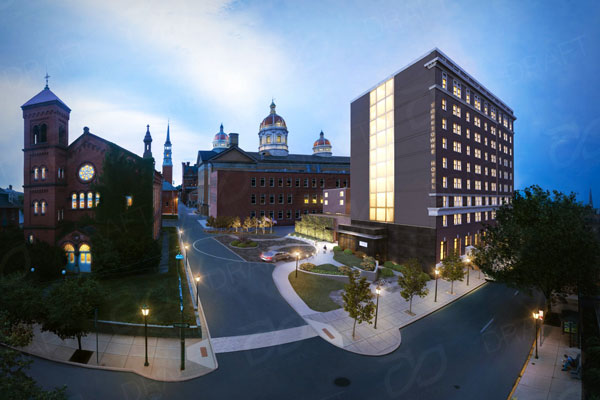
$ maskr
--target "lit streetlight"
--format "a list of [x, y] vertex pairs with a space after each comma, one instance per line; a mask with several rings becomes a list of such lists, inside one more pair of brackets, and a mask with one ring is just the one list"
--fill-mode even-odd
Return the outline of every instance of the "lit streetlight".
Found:
[[296, 259], [296, 263], [295, 278], [297, 278], [298, 274], [297, 275], [298, 270], [299, 256], [299, 252], [297, 252], [295, 253]]
[[439, 268], [436, 267], [434, 270], [435, 276], [435, 289], [434, 302], [437, 302], [438, 281], [438, 280], [440, 273], [440, 272]]
[[377, 329], [377, 324], [378, 310], [379, 296], [381, 292], [381, 288], [379, 284], [378, 285], [375, 290], [376, 292], [377, 297], [376, 304], [376, 313], [375, 318], [374, 329]]
[[144, 305], [142, 308], [142, 313], [144, 317], [145, 333], [145, 361], [144, 366], [149, 366], [148, 357], [148, 348], [147, 321], [147, 317], [149, 314], [149, 310], [148, 306]]
[[66, 280], [66, 271], [64, 268], [61, 272], [62, 276], [63, 276], [63, 280]]
[[535, 321], [535, 350], [536, 350], [535, 354], [535, 358], [538, 359], [538, 330], [539, 330], [538, 326], [539, 322], [538, 321], [542, 320], [543, 316], [543, 312], [544, 311], [540, 310], [537, 312], [533, 312], [533, 317]]
[[195, 278], [196, 286], [196, 290], [197, 298], [196, 305], [197, 311], [199, 308], [199, 283], [201, 279], [200, 275], [197, 275]]
[[187, 264], [187, 255], [189, 247], [189, 245], [188, 244], [184, 244], [185, 254], [184, 266], [188, 265]]

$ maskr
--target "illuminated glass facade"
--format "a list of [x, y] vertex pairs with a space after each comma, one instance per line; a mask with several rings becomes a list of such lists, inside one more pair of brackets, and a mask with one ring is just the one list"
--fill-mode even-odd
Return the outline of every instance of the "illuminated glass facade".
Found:
[[369, 217], [371, 221], [394, 222], [394, 81], [392, 77], [370, 92], [370, 126], [369, 130], [370, 140], [369, 167]]

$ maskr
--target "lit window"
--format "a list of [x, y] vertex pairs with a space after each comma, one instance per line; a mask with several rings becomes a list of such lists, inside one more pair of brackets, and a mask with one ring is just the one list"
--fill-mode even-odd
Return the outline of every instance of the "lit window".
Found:
[[462, 187], [462, 179], [460, 178], [454, 178], [453, 183], [453, 188], [456, 189], [461, 189]]
[[344, 199], [340, 199], [339, 202], [340, 205], [344, 205]]
[[92, 208], [93, 206], [93, 194], [92, 192], [88, 192], [87, 197], [87, 208]]
[[443, 110], [446, 110], [447, 108], [447, 103], [445, 99], [442, 99], [441, 104]]
[[344, 191], [340, 191], [340, 197], [344, 197]]
[[442, 87], [443, 89], [447, 89], [447, 73], [443, 72], [442, 75]]
[[447, 177], [443, 177], [442, 180], [442, 186], [443, 188], [447, 188]]
[[442, 129], [447, 129], [447, 120], [444, 118], [442, 118]]
[[466, 89], [466, 102], [470, 104], [471, 100], [471, 94], [470, 89]]
[[43, 167], [41, 169], [41, 179], [44, 180], [46, 179], [46, 169], [47, 168]]
[[77, 209], [77, 195], [78, 194], [74, 193], [72, 195], [72, 209]]
[[442, 217], [442, 226], [446, 227], [447, 225], [447, 217], [448, 216], [444, 215]]
[[461, 171], [462, 167], [462, 165], [460, 160], [454, 160], [453, 163], [454, 170]]
[[462, 214], [454, 214], [454, 225], [461, 225], [462, 223]]
[[460, 118], [461, 116], [461, 110], [460, 106], [456, 105], [453, 105], [453, 114], [458, 117]]
[[36, 166], [36, 168], [34, 168], [34, 180], [38, 180], [39, 178], [39, 170]]
[[453, 81], [453, 93], [455, 96], [460, 98], [461, 96], [461, 85], [459, 82], [455, 81]]
[[466, 114], [466, 121], [469, 122], [470, 122], [470, 114], [468, 111]]
[[471, 168], [470, 167], [471, 165], [468, 161], [466, 164], [466, 170], [467, 172], [471, 172]]
[[277, 143], [281, 143], [281, 136], [279, 135], [277, 135], [277, 140], [276, 141]]
[[328, 205], [328, 201], [327, 198], [324, 202], [325, 205]]
[[271, 143], [271, 136], [267, 136], [266, 140], [268, 145], [269, 144]]
[[309, 204], [309, 196], [310, 195], [306, 194], [304, 196], [304, 204]]
[[97, 192], [95, 195], [95, 206], [97, 207], [99, 205], [100, 199], [100, 193]]
[[478, 127], [481, 127], [481, 119], [477, 117], [474, 117], [474, 125]]
[[479, 149], [474, 149], [474, 155], [475, 157], [480, 159], [481, 157], [481, 150]]
[[447, 159], [448, 158], [444, 157], [442, 159], [442, 164], [443, 168], [447, 168]]
[[37, 215], [39, 211], [39, 204], [37, 201], [33, 203], [34, 213], [34, 215]]
[[477, 174], [481, 174], [481, 165], [475, 164], [475, 171], [473, 171]]
[[461, 126], [459, 124], [455, 123], [453, 123], [453, 133], [460, 135], [461, 135]]
[[448, 196], [442, 196], [442, 207], [448, 207]]
[[328, 192], [325, 192], [324, 197], [327, 198], [328, 198]]
[[463, 199], [462, 196], [454, 196], [453, 201], [454, 208], [455, 207], [462, 207], [463, 203]]
[[446, 138], [442, 138], [442, 147], [443, 149], [447, 149], [447, 140]]
[[47, 202], [43, 201], [41, 203], [41, 215], [45, 215], [46, 213], [46, 203]]
[[128, 195], [129, 196], [125, 196], [126, 204], [127, 207], [131, 207], [132, 205], [133, 200], [132, 196]]
[[461, 143], [456, 141], [454, 141], [453, 144], [453, 150], [456, 152], [461, 153]]
[[312, 204], [317, 204], [317, 194], [313, 194], [312, 197]]
[[88, 182], [92, 180], [94, 176], [95, 172], [95, 171], [94, 167], [90, 164], [85, 164], [80, 167], [79, 172], [79, 178], [84, 182]]
[[85, 193], [81, 192], [79, 196], [79, 208], [83, 209], [84, 207], [85, 209]]
[[474, 103], [475, 107], [477, 110], [481, 110], [481, 103], [480, 99], [478, 95], [475, 95], [474, 98]]
[[487, 116], [488, 112], [488, 104], [486, 101], [484, 104], [484, 112]]

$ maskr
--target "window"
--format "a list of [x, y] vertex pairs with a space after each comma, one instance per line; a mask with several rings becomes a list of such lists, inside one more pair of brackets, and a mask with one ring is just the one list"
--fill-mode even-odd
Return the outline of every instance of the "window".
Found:
[[[131, 207], [132, 205], [133, 199], [132, 201], [132, 196], [126, 196], [126, 205], [127, 207]], [[83, 206], [81, 206], [81, 198], [83, 195], [82, 193], [80, 196], [80, 208], [83, 208]]]
[[447, 159], [448, 158], [444, 157], [442, 159], [442, 166], [443, 168], [447, 168]]
[[257, 178], [253, 177], [251, 179], [251, 187], [256, 187], [256, 179]]
[[447, 188], [447, 177], [442, 177], [442, 186], [443, 188]]
[[256, 211], [251, 211], [250, 213], [250, 217], [253, 218], [257, 217], [256, 216]]
[[309, 187], [309, 182], [308, 178], [305, 178], [304, 181], [304, 187], [307, 187], [305, 188]]
[[37, 215], [39, 212], [39, 203], [36, 201], [33, 203], [34, 215]]
[[282, 194], [279, 194], [278, 199], [278, 203], [280, 204], [284, 204], [284, 194], [280, 193]]
[[267, 144], [270, 144], [271, 142], [271, 136], [267, 136], [266, 141], [267, 139]]
[[344, 199], [340, 199], [339, 202], [340, 205], [344, 205]]
[[265, 182], [266, 182], [264, 177], [261, 177], [260, 180], [260, 185], [261, 187], [265, 187]]
[[481, 212], [476, 212], [475, 215], [475, 222], [481, 222]]
[[461, 98], [461, 84], [455, 80], [453, 82], [453, 94], [457, 97]]
[[492, 119], [496, 119], [496, 111], [495, 107], [491, 107], [491, 115]]
[[78, 194], [74, 193], [72, 195], [72, 209], [77, 209], [77, 195]]
[[471, 172], [471, 168], [470, 167], [471, 165], [468, 161], [466, 164], [466, 172]]
[[87, 195], [87, 208], [92, 208], [93, 206], [93, 198], [94, 200], [93, 194], [92, 192], [88, 192]]
[[447, 207], [449, 206], [448, 201], [448, 196], [442, 196], [442, 207], [446, 208]]
[[344, 191], [340, 191], [340, 195], [338, 196], [343, 197], [344, 197]]
[[481, 135], [478, 133], [474, 133], [474, 141], [478, 143], [481, 143]]
[[330, 197], [328, 196], [329, 192], [325, 192], [324, 197], [327, 197], [325, 198]]
[[444, 215], [442, 217], [442, 225], [443, 227], [447, 227], [447, 217], [448, 216]]
[[291, 210], [287, 210], [286, 213], [286, 217], [287, 219], [291, 219], [292, 217], [292, 212]]
[[459, 124], [455, 123], [453, 123], [453, 133], [460, 135], [461, 135], [461, 126]]
[[453, 166], [454, 170], [461, 171], [462, 169], [462, 164], [460, 160], [454, 160], [453, 162]]
[[462, 214], [454, 214], [454, 225], [461, 225], [462, 223]]
[[292, 198], [292, 194], [288, 194], [287, 197], [287, 202], [288, 204], [292, 204], [293, 200]]
[[466, 130], [466, 138], [469, 139], [470, 139], [471, 135], [470, 134], [470, 130], [468, 127]]
[[310, 195], [306, 194], [304, 196], [304, 204], [309, 204], [309, 196]]
[[468, 112], [466, 112], [466, 121], [469, 122], [470, 122], [470, 113]]
[[485, 167], [484, 170], [485, 175], [487, 176], [488, 174], [488, 167]]
[[[79, 208], [81, 209], [85, 208], [85, 195], [83, 192], [79, 194]], [[129, 195], [128, 197], [130, 197]]]
[[313, 188], [316, 188], [317, 187], [317, 183], [316, 178], [312, 178], [311, 183]]
[[88, 182], [92, 180], [94, 177], [95, 173], [95, 169], [91, 164], [87, 163], [80, 167], [78, 174], [80, 180], [84, 182]]
[[475, 95], [474, 98], [474, 103], [475, 107], [477, 110], [481, 110], [481, 103], [480, 99], [478, 95]]
[[461, 143], [456, 141], [454, 141], [453, 144], [453, 150], [456, 152], [461, 153]]
[[442, 87], [443, 89], [447, 89], [447, 73], [443, 72], [442, 73]]
[[322, 177], [320, 180], [320, 187], [323, 188], [324, 188], [324, 180]]
[[274, 218], [274, 212], [275, 211], [271, 210], [269, 212], [269, 217], [272, 221]]
[[283, 219], [283, 212], [284, 211], [280, 210], [278, 212], [278, 219], [281, 219], [279, 220]]
[[277, 143], [281, 143], [281, 136], [279, 135], [277, 135], [276, 141]]
[[488, 115], [488, 111], [489, 111], [488, 107], [488, 103], [486, 102], [484, 102], [484, 112], [487, 116]]
[[340, 179], [336, 179], [336, 188], [339, 188], [341, 186], [341, 182]]
[[36, 167], [33, 172], [34, 172], [34, 180], [38, 180], [39, 178], [39, 169]]
[[328, 199], [324, 200], [324, 204], [327, 205], [328, 205], [328, 200], [326, 200]]
[[487, 122], [484, 122], [484, 130], [487, 131], [488, 130], [488, 126]]
[[292, 185], [292, 180], [291, 178], [287, 178], [286, 181], [286, 185], [287, 187], [291, 187]]
[[463, 200], [462, 196], [454, 196], [453, 199], [453, 206], [456, 207], [462, 207], [463, 205]]
[[295, 180], [295, 185], [296, 187], [300, 187], [300, 180], [301, 179], [297, 178]]
[[474, 156], [477, 158], [481, 159], [481, 150], [479, 149], [474, 149]]
[[46, 179], [46, 167], [41, 167], [41, 179], [44, 180]]
[[265, 194], [261, 194], [260, 197], [260, 204], [262, 205], [266, 204], [266, 196]]
[[461, 110], [460, 106], [456, 105], [453, 105], [453, 115], [454, 115], [460, 118], [461, 116]]
[[270, 178], [269, 181], [269, 185], [270, 187], [274, 187], [275, 186], [274, 179], [275, 178]]
[[453, 188], [456, 189], [461, 189], [462, 187], [462, 179], [460, 178], [454, 178], [453, 183]]
[[260, 211], [260, 216], [263, 217], [265, 216], [265, 211], [263, 210]]
[[476, 180], [475, 183], [475, 190], [479, 190], [477, 191], [481, 190], [481, 181]]
[[447, 110], [447, 104], [446, 99], [442, 99], [441, 102], [441, 106], [444, 111]]
[[471, 93], [470, 89], [467, 88], [466, 91], [466, 102], [470, 104], [471, 102]]
[[279, 187], [283, 187], [283, 178], [279, 178], [278, 181], [278, 185]]
[[295, 213], [295, 218], [298, 219], [300, 218], [300, 210], [296, 210]]
[[481, 127], [481, 119], [478, 117], [474, 117], [474, 125], [478, 127]]
[[256, 194], [251, 194], [251, 204], [256, 204]]
[[466, 181], [466, 189], [469, 190], [471, 189], [471, 181], [472, 180], [468, 179]]
[[317, 204], [317, 194], [313, 194], [312, 197], [312, 204]]
[[475, 167], [474, 172], [477, 174], [481, 174], [481, 165], [475, 164]]
[[269, 204], [274, 204], [275, 202], [275, 196], [272, 194], [270, 194], [269, 197]]
[[447, 129], [447, 120], [444, 118], [442, 118], [442, 129]]
[[[471, 214], [469, 213], [467, 213], [466, 216], [466, 223], [470, 223], [471, 221], [471, 217], [470, 219]], [[468, 240], [469, 236], [466, 236], [465, 239], [465, 244], [468, 245], [469, 245], [469, 241]]]
[[470, 155], [470, 147], [468, 144], [466, 147], [466, 154], [469, 155]]
[[442, 147], [443, 149], [447, 149], [447, 140], [446, 138], [442, 138]]

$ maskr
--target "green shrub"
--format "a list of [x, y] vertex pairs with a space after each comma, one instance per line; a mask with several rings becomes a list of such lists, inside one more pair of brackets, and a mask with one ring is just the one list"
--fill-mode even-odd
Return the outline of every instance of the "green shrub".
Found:
[[354, 255], [360, 258], [364, 258], [366, 255], [367, 254], [361, 251], [357, 251], [353, 253], [355, 254]]
[[343, 251], [345, 253], [343, 254], [352, 255], [353, 253], [351, 249], [346, 249]]
[[311, 271], [315, 268], [315, 264], [309, 263], [303, 263], [299, 265], [300, 269], [307, 271]]
[[346, 266], [339, 266], [338, 269], [338, 271], [344, 274], [346, 274], [350, 273], [352, 269], [350, 267]]
[[385, 267], [398, 272], [402, 272], [401, 271], [402, 266], [393, 262], [394, 261], [387, 261], [382, 265]]
[[392, 268], [393, 264], [394, 265], [396, 264], [392, 261], [388, 260], [383, 263], [383, 266], [388, 268]]
[[317, 269], [324, 271], [330, 271], [337, 272], [338, 270], [338, 268], [332, 264], [326, 263], [327, 264], [322, 264], [318, 266], [317, 265]]
[[255, 242], [252, 241], [248, 243], [248, 247], [256, 247], [259, 245]]
[[361, 268], [366, 271], [374, 271], [375, 269], [375, 259], [372, 257], [364, 257], [362, 262], [361, 263]]
[[239, 246], [240, 242], [239, 240], [235, 240], [230, 243], [233, 246]]
[[341, 251], [344, 249], [340, 246], [337, 245], [333, 247], [333, 251], [335, 252], [336, 251]]
[[385, 268], [380, 268], [379, 271], [380, 277], [387, 278], [395, 276], [392, 270], [392, 269], [383, 267]]

